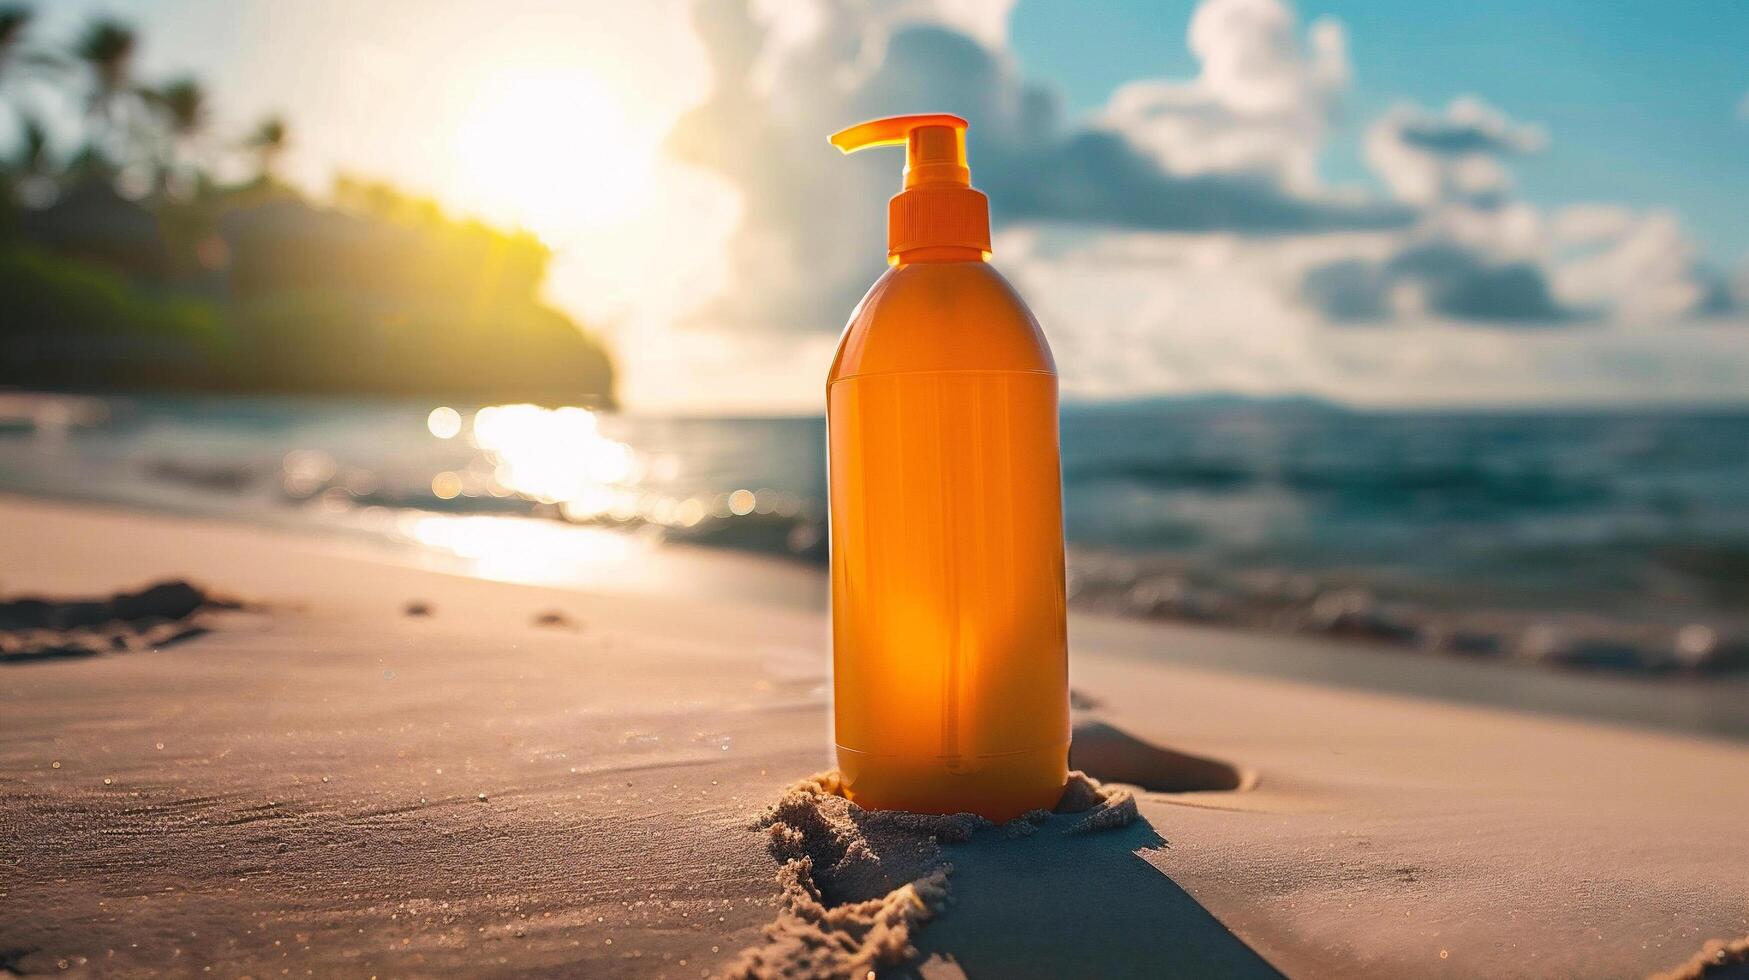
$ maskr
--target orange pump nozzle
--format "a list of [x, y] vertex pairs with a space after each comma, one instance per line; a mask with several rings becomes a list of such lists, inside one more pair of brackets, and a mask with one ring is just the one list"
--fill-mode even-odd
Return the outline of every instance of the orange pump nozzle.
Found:
[[855, 125], [830, 136], [830, 142], [846, 154], [870, 147], [906, 144], [907, 154], [903, 190], [889, 201], [889, 257], [895, 260], [904, 252], [922, 248], [941, 247], [973, 248], [987, 256], [991, 249], [987, 197], [971, 187], [965, 147], [966, 119], [950, 114], [922, 114], [884, 118]]

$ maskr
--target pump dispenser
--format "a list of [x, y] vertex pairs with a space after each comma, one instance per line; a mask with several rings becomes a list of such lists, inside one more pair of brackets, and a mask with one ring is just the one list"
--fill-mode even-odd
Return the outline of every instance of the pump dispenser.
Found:
[[987, 197], [971, 187], [965, 147], [966, 120], [946, 113], [885, 118], [860, 124], [833, 135], [830, 141], [846, 154], [870, 147], [906, 145], [907, 151], [903, 190], [889, 201], [888, 261], [895, 262], [900, 253], [923, 247], [976, 248], [986, 259], [990, 253], [989, 212]]
[[902, 190], [889, 202], [888, 269], [852, 313], [827, 382], [836, 755], [848, 797], [865, 807], [930, 812], [973, 812], [1000, 822], [1057, 803], [1066, 779], [1069, 730], [1057, 377], [1042, 331], [1018, 295], [992, 266], [987, 199], [969, 183], [964, 118], [936, 114], [883, 118], [846, 129], [830, 138], [843, 152], [903, 144], [908, 152]]

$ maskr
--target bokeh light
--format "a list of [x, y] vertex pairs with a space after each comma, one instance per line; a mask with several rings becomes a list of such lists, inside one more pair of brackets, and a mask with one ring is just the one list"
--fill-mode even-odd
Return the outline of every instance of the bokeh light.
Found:
[[427, 429], [439, 439], [451, 439], [460, 434], [462, 427], [462, 417], [458, 411], [448, 406], [440, 406], [432, 410], [427, 417]]

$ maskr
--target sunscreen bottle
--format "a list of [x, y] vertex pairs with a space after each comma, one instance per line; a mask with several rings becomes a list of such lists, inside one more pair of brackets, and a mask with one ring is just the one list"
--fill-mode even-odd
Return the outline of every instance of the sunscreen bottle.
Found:
[[990, 264], [988, 199], [971, 187], [965, 148], [966, 120], [936, 113], [863, 122], [830, 138], [845, 153], [876, 146], [906, 146], [903, 190], [889, 201], [888, 269], [851, 314], [827, 382], [836, 756], [847, 796], [864, 807], [940, 813], [973, 812], [998, 822], [1057, 803], [1066, 780], [1069, 725], [1057, 376], [1041, 328], [1015, 291]]

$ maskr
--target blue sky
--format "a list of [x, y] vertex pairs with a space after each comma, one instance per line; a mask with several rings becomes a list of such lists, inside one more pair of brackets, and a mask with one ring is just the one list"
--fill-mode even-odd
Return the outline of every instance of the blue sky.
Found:
[[[1368, 180], [1357, 150], [1363, 127], [1393, 103], [1406, 99], [1437, 107], [1464, 93], [1478, 95], [1516, 118], [1546, 127], [1549, 148], [1515, 168], [1524, 197], [1549, 205], [1595, 200], [1675, 207], [1692, 234], [1722, 263], [1749, 253], [1749, 122], [1738, 113], [1749, 87], [1749, 3], [1732, 0], [1468, 0], [1458, 3], [1417, 0], [1304, 0], [1297, 5], [1302, 19], [1331, 16], [1345, 25], [1356, 79], [1342, 118], [1329, 143], [1324, 173], [1334, 182]], [[1010, 21], [1013, 50], [1028, 76], [1054, 85], [1071, 111], [1086, 112], [1101, 106], [1116, 86], [1141, 76], [1191, 76], [1196, 65], [1185, 44], [1185, 26], [1195, 5], [1191, 0], [1019, 0]]]
[[[1517, 164], [1516, 176], [1526, 198], [1551, 205], [1594, 200], [1676, 208], [1691, 235], [1721, 264], [1749, 254], [1749, 122], [1740, 108], [1749, 91], [1749, 4], [1740, 0], [1575, 0], [1430, 2], [1423, 0], [1306, 0], [1296, 5], [1302, 21], [1331, 16], [1345, 26], [1355, 80], [1324, 152], [1323, 174], [1334, 183], [1371, 181], [1358, 149], [1365, 126], [1392, 104], [1406, 99], [1435, 108], [1460, 95], [1475, 94], [1519, 120], [1541, 124], [1550, 135], [1547, 150]], [[1102, 106], [1116, 87], [1136, 78], [1193, 76], [1197, 65], [1184, 40], [1195, 0], [1017, 0], [1009, 19], [1011, 53], [1028, 79], [1056, 90], [1071, 113], [1089, 113]], [[146, 35], [145, 64], [225, 74], [259, 91], [264, 103], [281, 95], [273, 78], [247, 69], [250, 60], [321, 62], [317, 38], [295, 28], [318, 17], [268, 16], [268, 5], [246, 0], [60, 0], [33, 5], [58, 32], [100, 11], [138, 23]], [[606, 21], [591, 33], [614, 38], [638, 32], [623, 5], [573, 4], [579, 24]], [[671, 0], [648, 4], [650, 24], [668, 32], [684, 28]], [[281, 34], [287, 54], [263, 60], [270, 32]], [[311, 11], [357, 7], [323, 0], [303, 0]], [[376, 31], [375, 17], [357, 16], [359, 29]], [[687, 72], [651, 56], [660, 71]]]
[[[1468, 0], [746, 0], [576, 0], [53, 0], [39, 3], [41, 43], [63, 41], [98, 12], [133, 22], [143, 35], [137, 75], [148, 82], [193, 72], [215, 95], [207, 152], [217, 166], [263, 113], [284, 112], [292, 132], [284, 173], [319, 196], [337, 171], [388, 178], [465, 213], [531, 228], [556, 249], [548, 296], [612, 339], [628, 404], [655, 409], [813, 412], [844, 316], [883, 268], [885, 201], [899, 182], [896, 156], [838, 157], [823, 137], [858, 119], [901, 112], [957, 110], [972, 119], [973, 180], [993, 196], [997, 262], [1045, 323], [1069, 397], [1108, 398], [1191, 393], [1306, 394], [1371, 405], [1743, 402], [1749, 395], [1749, 33], [1746, 0]], [[1055, 94], [1059, 113], [1038, 113], [1041, 91]]]

